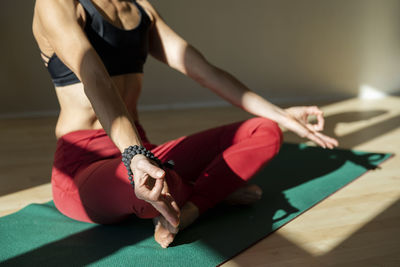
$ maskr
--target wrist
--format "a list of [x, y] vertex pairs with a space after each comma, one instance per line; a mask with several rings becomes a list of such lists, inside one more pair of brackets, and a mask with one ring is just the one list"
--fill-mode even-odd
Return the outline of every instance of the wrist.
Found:
[[[128, 177], [133, 188], [135, 186], [133, 178], [133, 172], [131, 168], [131, 165], [135, 165], [135, 162], [141, 158], [141, 156], [143, 161], [143, 157], [146, 158], [153, 160], [160, 168], [162, 168], [162, 164], [160, 160], [156, 157], [155, 157], [153, 153], [142, 146], [134, 145], [135, 146], [130, 146], [123, 151], [125, 152], [122, 152], [122, 161], [127, 169]], [[132, 163], [132, 159], [136, 156], [139, 156], [133, 161]]]
[[122, 158], [124, 163], [127, 163], [128, 161], [130, 164], [135, 157], [135, 161], [146, 158], [155, 162], [158, 166], [158, 167], [162, 168], [162, 163], [153, 153], [142, 146], [134, 145], [135, 146], [130, 146], [124, 150], [122, 154]]
[[137, 154], [133, 156], [130, 163], [131, 168], [135, 168], [140, 164], [138, 163], [142, 160], [147, 160], [147, 157], [146, 156], [139, 154]]
[[137, 166], [140, 160], [149, 160], [154, 162], [159, 168], [163, 169], [163, 167], [165, 167], [172, 168], [174, 164], [173, 161], [167, 161], [169, 162], [163, 164], [153, 153], [142, 146], [134, 145], [135, 146], [130, 146], [126, 148], [122, 154], [122, 161], [124, 164], [127, 170], [128, 174], [128, 179], [129, 179], [132, 186], [133, 188], [134, 186], [133, 173], [131, 166]]

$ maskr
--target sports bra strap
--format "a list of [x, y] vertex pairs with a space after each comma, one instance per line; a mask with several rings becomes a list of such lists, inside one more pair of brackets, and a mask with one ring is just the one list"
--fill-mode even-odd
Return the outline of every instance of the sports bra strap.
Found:
[[97, 10], [96, 8], [90, 0], [79, 0], [79, 1], [87, 12], [88, 12], [91, 17], [92, 17], [99, 12]]
[[[92, 16], [96, 14], [99, 14], [99, 12], [93, 4], [91, 0], [78, 0], [82, 5], [87, 12]], [[142, 7], [138, 4], [137, 4], [135, 0], [131, 0], [132, 4], [133, 2], [137, 8], [142, 12], [144, 11]]]

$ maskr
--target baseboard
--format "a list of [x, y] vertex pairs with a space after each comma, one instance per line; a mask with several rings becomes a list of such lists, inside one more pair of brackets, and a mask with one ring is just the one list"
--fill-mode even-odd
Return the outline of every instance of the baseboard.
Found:
[[20, 112], [6, 113], [0, 114], [0, 119], [9, 119], [28, 118], [34, 118], [53, 117], [58, 116], [59, 112], [59, 110], [45, 110], [43, 111], [28, 111]]
[[[269, 101], [277, 105], [306, 105], [304, 104], [312, 105], [316, 105], [320, 103], [341, 101], [347, 99], [354, 97], [353, 95], [324, 95], [320, 96], [290, 97], [265, 97]], [[171, 103], [166, 104], [148, 105], [139, 105], [138, 108], [139, 111], [152, 111], [171, 110], [175, 110], [197, 108], [225, 107], [232, 105], [226, 101], [222, 100], [217, 101], [210, 101]]]
[[[182, 102], [163, 104], [155, 104], [157, 105], [147, 104], [139, 105], [138, 108], [139, 111], [153, 111], [172, 110], [176, 110], [198, 108], [225, 107], [232, 105], [224, 100], [219, 100], [217, 101], [210, 101], [188, 102]], [[308, 104], [312, 105], [320, 103], [341, 101], [342, 100], [350, 98], [355, 96], [345, 95], [323, 95], [321, 96], [291, 97], [266, 97], [269, 101], [275, 104], [280, 105], [301, 105]], [[32, 118], [50, 117], [54, 117], [59, 114], [59, 110], [45, 110], [43, 111], [29, 111], [10, 113], [6, 113], [0, 114], [0, 119]]]

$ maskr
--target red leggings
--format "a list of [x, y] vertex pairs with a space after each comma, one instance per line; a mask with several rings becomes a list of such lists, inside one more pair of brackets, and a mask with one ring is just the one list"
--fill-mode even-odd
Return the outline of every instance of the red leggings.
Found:
[[[282, 142], [282, 133], [277, 124], [270, 120], [263, 118], [253, 118], [248, 120], [211, 129], [198, 133], [173, 140], [158, 146], [150, 143], [147, 139], [144, 131], [139, 123], [135, 123], [145, 147], [153, 152], [163, 162], [172, 159], [175, 163], [174, 171], [166, 169], [166, 180], [172, 195], [181, 208], [186, 201], [192, 201], [202, 213], [224, 199], [230, 194], [244, 185], [261, 168], [277, 154]], [[133, 213], [142, 218], [151, 218], [160, 215], [151, 205], [144, 201], [137, 199], [127, 177], [127, 171], [121, 161], [121, 155], [119, 150], [103, 130], [81, 130], [66, 134], [58, 140], [52, 173], [52, 186], [54, 203], [61, 213], [76, 220], [95, 223], [112, 223], [120, 221]]]

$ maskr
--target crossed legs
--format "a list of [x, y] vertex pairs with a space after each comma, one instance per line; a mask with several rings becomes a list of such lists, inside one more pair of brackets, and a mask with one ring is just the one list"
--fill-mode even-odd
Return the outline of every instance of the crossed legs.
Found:
[[[282, 140], [282, 134], [276, 123], [264, 118], [254, 118], [244, 121], [222, 126], [171, 141], [156, 147], [147, 144], [148, 148], [163, 161], [172, 159], [175, 163], [174, 171], [167, 175], [167, 182], [171, 193], [181, 209], [181, 221], [184, 226], [190, 223], [209, 208], [226, 199], [237, 201], [237, 197], [243, 197], [243, 188], [255, 173], [278, 153]], [[99, 223], [114, 223], [134, 214], [142, 218], [154, 218], [160, 215], [148, 202], [137, 199], [127, 177], [126, 170], [120, 159], [120, 152], [108, 137], [103, 130], [88, 130], [71, 133], [59, 140], [53, 168], [52, 182], [53, 188], [53, 199], [58, 209], [68, 217], [81, 221]], [[168, 245], [177, 229], [169, 229], [167, 225], [161, 225], [157, 223], [159, 229], [166, 230], [170, 241], [164, 243], [163, 247]], [[157, 220], [162, 223], [162, 217]]]

